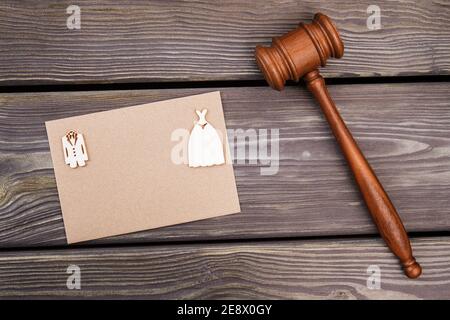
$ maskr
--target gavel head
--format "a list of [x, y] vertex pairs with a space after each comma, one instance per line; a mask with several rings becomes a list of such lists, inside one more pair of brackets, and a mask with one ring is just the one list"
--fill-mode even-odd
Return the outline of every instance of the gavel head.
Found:
[[311, 24], [306, 24], [300, 23], [298, 28], [280, 37], [273, 38], [271, 47], [256, 46], [255, 55], [258, 65], [269, 85], [273, 88], [281, 91], [284, 87], [286, 80], [291, 80], [298, 81], [305, 74], [316, 69], [320, 66], [325, 66], [326, 62], [329, 57], [340, 58], [343, 56], [344, 46], [337, 30], [330, 18], [323, 14], [317, 12]]

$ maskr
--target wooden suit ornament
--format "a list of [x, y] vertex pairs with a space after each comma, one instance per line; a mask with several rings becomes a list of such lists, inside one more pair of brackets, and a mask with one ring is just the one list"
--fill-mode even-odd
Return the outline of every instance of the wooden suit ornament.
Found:
[[203, 167], [215, 165], [220, 165], [225, 163], [224, 157], [223, 146], [220, 138], [216, 130], [206, 119], [207, 109], [203, 109], [202, 111], [196, 110], [199, 120], [194, 122], [194, 126], [191, 132], [188, 144], [188, 153], [189, 167]]
[[282, 90], [286, 80], [298, 81], [303, 77], [309, 90], [317, 100], [344, 155], [354, 176], [371, 215], [381, 235], [390, 249], [400, 260], [406, 275], [411, 278], [416, 278], [420, 276], [422, 269], [413, 256], [410, 242], [402, 222], [395, 208], [344, 122], [328, 92], [324, 81], [317, 68], [325, 66], [329, 57], [342, 58], [344, 51], [344, 46], [337, 30], [330, 18], [323, 14], [317, 12], [311, 24], [301, 24], [294, 30], [280, 37], [273, 38], [271, 47], [256, 46], [255, 56], [259, 67], [270, 86], [275, 89]]
[[73, 130], [69, 130], [67, 134], [62, 137], [62, 143], [64, 155], [65, 163], [71, 167], [69, 168], [77, 168], [78, 166], [82, 167], [86, 165], [86, 161], [88, 161], [88, 157], [87, 150], [85, 144], [83, 135]]

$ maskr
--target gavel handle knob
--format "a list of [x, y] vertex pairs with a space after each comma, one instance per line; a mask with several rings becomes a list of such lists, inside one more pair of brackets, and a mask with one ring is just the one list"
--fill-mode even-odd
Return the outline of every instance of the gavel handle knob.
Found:
[[314, 70], [306, 74], [304, 77], [307, 87], [317, 100], [346, 159], [353, 174], [370, 213], [383, 239], [394, 254], [399, 258], [405, 273], [410, 278], [416, 278], [421, 275], [422, 269], [413, 256], [409, 239], [403, 224], [395, 208], [371, 167], [362, 153], [348, 128], [345, 124], [328, 92], [324, 80], [318, 71]]

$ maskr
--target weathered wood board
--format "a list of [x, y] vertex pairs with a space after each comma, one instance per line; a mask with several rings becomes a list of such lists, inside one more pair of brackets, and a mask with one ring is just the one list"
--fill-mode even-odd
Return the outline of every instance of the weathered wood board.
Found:
[[[336, 22], [346, 46], [344, 58], [339, 61], [331, 61], [323, 71], [325, 76], [341, 77], [425, 75], [450, 74], [450, 3], [446, 1], [357, 1], [293, 1], [267, 0], [249, 1], [159, 1], [145, 2], [136, 0], [123, 2], [78, 0], [76, 4], [81, 8], [81, 30], [69, 30], [66, 23], [70, 15], [65, 12], [70, 3], [53, 0], [33, 1], [13, 0], [3, 0], [0, 4], [0, 85], [27, 84], [139, 82], [229, 80], [245, 80], [262, 79], [252, 55], [256, 44], [268, 44], [273, 36], [279, 36], [295, 27], [300, 21], [310, 21], [314, 13], [320, 11], [328, 15]], [[381, 30], [371, 30], [367, 27], [368, 7], [375, 4], [381, 9]]]
[[[288, 87], [282, 94], [264, 87], [221, 88], [227, 126], [231, 129], [279, 129], [279, 169], [276, 175], [261, 175], [262, 164], [235, 164], [235, 171], [242, 210], [242, 214], [196, 222], [95, 241], [95, 243], [149, 242], [217, 239], [264, 238], [335, 235], [374, 234], [376, 230], [353, 182], [348, 169], [318, 108], [304, 88]], [[398, 209], [408, 231], [450, 231], [450, 169], [450, 85], [446, 83], [405, 84], [338, 85], [329, 87], [343, 116]], [[18, 247], [65, 244], [65, 236], [44, 124], [47, 120], [161, 100], [214, 90], [208, 89], [191, 89], [0, 94], [0, 247]]]
[[[446, 0], [430, 1], [327, 1], [323, 0], [191, 1], [79, 1], [72, 3], [50, 0], [37, 1], [3, 0], [0, 4], [0, 87], [1, 91], [29, 90], [22, 85], [84, 84], [129, 83], [150, 88], [165, 87], [169, 81], [175, 89], [22, 93], [0, 93], [0, 298], [49, 298], [261, 299], [450, 299], [450, 237], [445, 236], [450, 229], [450, 83], [372, 84], [333, 85], [329, 87], [342, 115], [397, 208], [409, 232], [421, 232], [428, 237], [411, 237], [414, 254], [425, 272], [418, 280], [406, 279], [397, 260], [380, 238], [368, 236], [377, 232], [319, 108], [304, 88], [289, 86], [282, 94], [260, 85], [262, 78], [253, 57], [254, 47], [294, 28], [299, 22], [311, 20], [315, 12], [324, 12], [335, 21], [345, 44], [344, 59], [329, 62], [322, 74], [329, 78], [387, 77], [450, 75], [450, 2]], [[97, 240], [71, 247], [67, 246], [44, 121], [212, 91], [221, 89], [227, 126], [236, 134], [239, 129], [257, 140], [235, 141], [234, 147], [262, 148], [267, 142], [259, 130], [279, 131], [279, 165], [271, 163], [273, 176], [261, 174], [270, 166], [259, 157], [234, 164], [242, 210], [240, 214]], [[81, 30], [68, 30], [66, 9], [73, 3], [81, 8]], [[66, 285], [68, 265], [80, 266], [82, 290], [69, 290]], [[381, 29], [372, 31], [367, 27], [368, 7], [375, 4], [381, 9]], [[368, 266], [378, 266], [381, 271], [381, 289], [368, 289]], [[223, 83], [227, 86], [245, 85], [254, 87], [211, 88]], [[268, 143], [269, 155], [276, 145]], [[189, 86], [210, 88], [185, 89]]]
[[[412, 240], [416, 256], [424, 268], [424, 274], [417, 280], [408, 279], [402, 272], [397, 260], [379, 239], [262, 242], [230, 244], [173, 245], [87, 249], [42, 250], [7, 252], [0, 255], [0, 297], [7, 298], [141, 298], [166, 299], [214, 299], [218, 298], [265, 299], [417, 299], [427, 298], [450, 299], [450, 276], [448, 272], [450, 265], [450, 238], [417, 238]], [[68, 290], [66, 284], [69, 275], [66, 271], [70, 264], [80, 267], [81, 290]], [[374, 265], [380, 268], [380, 289], [369, 289], [367, 283], [370, 273], [367, 268]]]

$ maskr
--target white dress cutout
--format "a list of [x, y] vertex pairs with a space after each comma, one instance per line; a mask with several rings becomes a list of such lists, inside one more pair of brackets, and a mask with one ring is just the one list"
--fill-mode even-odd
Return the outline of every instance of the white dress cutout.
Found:
[[196, 110], [199, 120], [195, 122], [189, 138], [188, 149], [189, 167], [202, 167], [216, 165], [220, 165], [225, 163], [224, 157], [223, 146], [219, 136], [216, 130], [206, 119], [207, 108], [200, 111]]
[[70, 130], [66, 135], [62, 137], [62, 143], [64, 154], [65, 163], [69, 165], [71, 168], [75, 168], [78, 166], [85, 166], [86, 162], [88, 159], [87, 151], [84, 140], [83, 135], [72, 130]]

